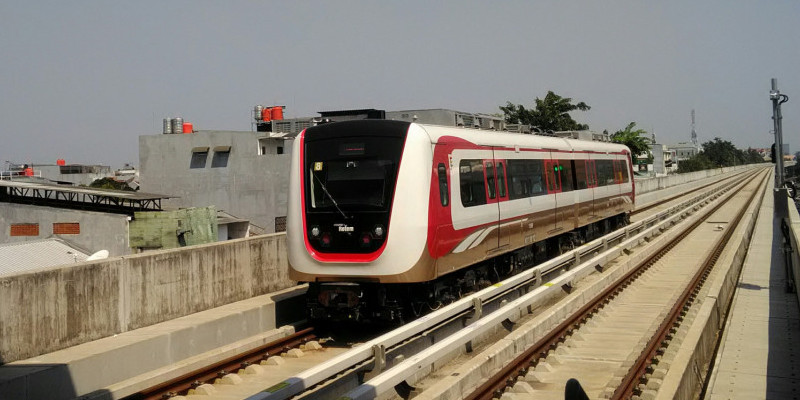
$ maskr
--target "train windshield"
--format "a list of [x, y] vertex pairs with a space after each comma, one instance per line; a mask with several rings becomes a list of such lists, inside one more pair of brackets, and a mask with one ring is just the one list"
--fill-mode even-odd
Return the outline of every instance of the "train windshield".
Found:
[[385, 211], [391, 205], [399, 159], [403, 143], [402, 139], [389, 137], [359, 137], [355, 138], [340, 138], [315, 141], [306, 145], [307, 188], [310, 194], [307, 199], [307, 207], [309, 211], [331, 211], [341, 213], [348, 211]]

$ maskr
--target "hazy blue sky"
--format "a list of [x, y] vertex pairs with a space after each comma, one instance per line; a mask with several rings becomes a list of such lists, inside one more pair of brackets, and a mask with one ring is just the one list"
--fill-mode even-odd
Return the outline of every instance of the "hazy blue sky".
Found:
[[796, 1], [403, 1], [390, 2], [222, 1], [0, 1], [0, 161], [52, 163], [60, 156], [70, 162], [108, 164], [117, 167], [128, 161], [138, 165], [138, 135], [161, 133], [161, 118], [179, 114], [198, 129], [250, 130], [250, 110], [254, 104], [285, 104], [287, 117], [312, 116], [323, 110], [372, 107], [385, 109], [442, 108], [492, 113], [507, 101], [530, 105], [549, 90], [593, 106], [590, 111], [573, 115], [596, 131], [621, 129], [631, 120], [654, 132], [661, 143], [689, 140], [691, 108], [696, 109], [700, 142], [719, 136], [741, 147], [767, 147], [771, 142], [770, 77], [778, 78], [779, 88], [791, 98], [783, 107], [785, 141], [798, 151], [800, 119], [800, 3]]

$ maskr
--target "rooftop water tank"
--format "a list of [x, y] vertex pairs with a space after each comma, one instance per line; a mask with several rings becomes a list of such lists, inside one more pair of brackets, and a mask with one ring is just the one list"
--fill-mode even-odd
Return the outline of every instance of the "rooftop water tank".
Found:
[[177, 134], [183, 132], [183, 118], [179, 117], [176, 117], [172, 119], [172, 133]]
[[271, 119], [276, 121], [278, 120], [282, 120], [283, 118], [283, 107], [279, 106], [275, 107], [271, 107]]
[[171, 134], [172, 132], [171, 118], [164, 118], [163, 121], [163, 134]]

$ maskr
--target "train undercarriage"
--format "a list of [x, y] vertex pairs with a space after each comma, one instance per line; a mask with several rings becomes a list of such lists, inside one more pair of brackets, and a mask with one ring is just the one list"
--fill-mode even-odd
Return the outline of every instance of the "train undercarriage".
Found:
[[615, 216], [480, 262], [429, 282], [402, 284], [383, 284], [371, 282], [311, 282], [307, 294], [307, 309], [309, 319], [316, 322], [352, 322], [402, 324], [456, 301], [463, 297], [496, 283], [624, 226], [628, 223], [628, 214]]

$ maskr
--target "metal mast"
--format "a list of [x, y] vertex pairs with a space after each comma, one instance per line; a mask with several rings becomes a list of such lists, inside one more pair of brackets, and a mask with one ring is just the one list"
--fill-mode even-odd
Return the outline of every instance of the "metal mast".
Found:
[[775, 160], [772, 161], [776, 163], [776, 180], [775, 184], [776, 188], [782, 188], [784, 183], [783, 156], [782, 120], [781, 109], [781, 105], [788, 101], [788, 96], [784, 94], [781, 94], [777, 87], [777, 79], [772, 78], [771, 83], [770, 99], [773, 104], [773, 116], [775, 139]]
[[695, 111], [693, 108], [691, 111], [691, 140], [694, 146], [696, 147], [698, 143], [697, 142], [697, 135], [695, 127]]

